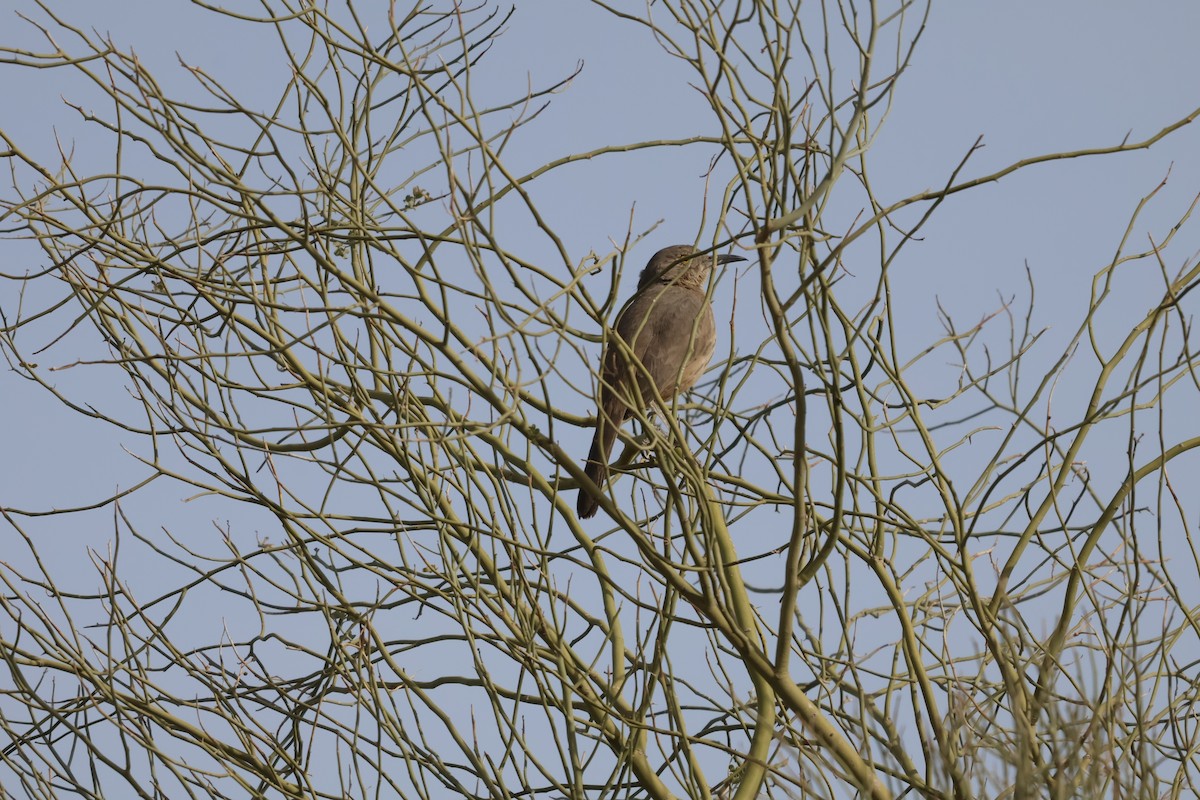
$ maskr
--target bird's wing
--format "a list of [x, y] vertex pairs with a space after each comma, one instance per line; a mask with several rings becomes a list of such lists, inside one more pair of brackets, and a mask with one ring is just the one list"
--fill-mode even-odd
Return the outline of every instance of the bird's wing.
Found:
[[709, 361], [715, 342], [715, 329], [710, 308], [702, 292], [677, 286], [665, 286], [654, 296], [653, 305], [644, 316], [648, 321], [636, 334], [633, 351], [645, 369], [641, 379], [644, 398], [648, 404], [653, 395], [645, 376], [649, 376], [663, 400], [669, 402], [677, 394], [690, 388]]

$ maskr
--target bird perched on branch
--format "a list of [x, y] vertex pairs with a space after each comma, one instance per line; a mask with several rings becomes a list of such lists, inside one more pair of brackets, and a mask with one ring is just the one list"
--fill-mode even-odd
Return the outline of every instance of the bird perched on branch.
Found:
[[[584, 471], [602, 489], [608, 472], [608, 461], [619, 428], [635, 409], [650, 407], [656, 395], [666, 402], [691, 388], [708, 365], [716, 343], [714, 316], [706, 295], [706, 285], [714, 265], [746, 260], [740, 256], [700, 253], [691, 245], [674, 245], [654, 253], [640, 275], [637, 289], [618, 315], [601, 363], [596, 430]], [[598, 499], [586, 488], [579, 488], [576, 512], [583, 518], [593, 517], [598, 508]]]

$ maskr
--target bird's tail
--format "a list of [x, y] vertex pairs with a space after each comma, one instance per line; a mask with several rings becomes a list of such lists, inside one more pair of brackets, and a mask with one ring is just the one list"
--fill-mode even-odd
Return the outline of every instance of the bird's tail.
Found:
[[[615, 420], [615, 416], [602, 412], [597, 423], [597, 428], [585, 466], [585, 474], [602, 490], [608, 473], [608, 461], [617, 436], [617, 429], [620, 422]], [[582, 518], [590, 518], [596, 514], [599, 506], [598, 499], [586, 488], [581, 486], [578, 491], [577, 506], [577, 515]], [[618, 415], [621, 410], [615, 410]]]

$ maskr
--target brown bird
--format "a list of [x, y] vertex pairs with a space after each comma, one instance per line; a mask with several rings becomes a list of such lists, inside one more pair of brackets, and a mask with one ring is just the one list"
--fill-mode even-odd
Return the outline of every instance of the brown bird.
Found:
[[[634, 407], [648, 408], [657, 393], [665, 402], [690, 389], [708, 365], [715, 347], [715, 324], [712, 310], [706, 296], [706, 284], [714, 265], [745, 260], [742, 256], [701, 254], [691, 245], [674, 245], [654, 253], [640, 275], [637, 289], [617, 316], [612, 335], [620, 341], [610, 341], [603, 356], [600, 375], [596, 430], [584, 471], [601, 488], [608, 474], [608, 460], [620, 426], [632, 415]], [[576, 512], [583, 518], [595, 516], [599, 501], [585, 488], [579, 489]]]

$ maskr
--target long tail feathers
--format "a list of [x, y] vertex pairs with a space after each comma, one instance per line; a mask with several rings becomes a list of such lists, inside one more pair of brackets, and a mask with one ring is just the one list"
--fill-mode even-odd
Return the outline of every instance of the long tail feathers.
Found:
[[[585, 467], [585, 473], [602, 490], [608, 473], [608, 461], [617, 436], [618, 421], [615, 425], [608, 420], [612, 418], [601, 414]], [[596, 514], [599, 506], [598, 499], [584, 487], [579, 488], [577, 502], [577, 515], [582, 518], [590, 518]]]

